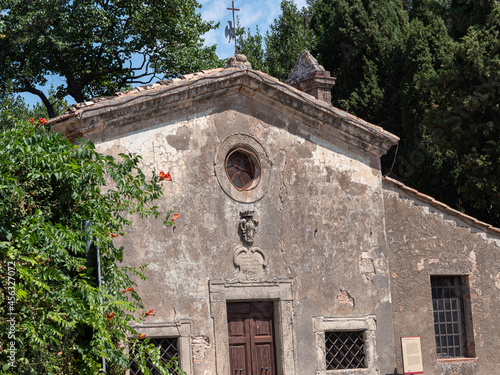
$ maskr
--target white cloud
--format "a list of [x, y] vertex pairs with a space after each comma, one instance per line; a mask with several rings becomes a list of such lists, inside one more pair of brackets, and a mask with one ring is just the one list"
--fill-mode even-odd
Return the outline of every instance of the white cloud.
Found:
[[299, 10], [306, 6], [307, 6], [307, 1], [305, 0], [294, 0], [294, 1], [297, 6]]
[[217, 22], [221, 20], [220, 18], [225, 12], [229, 12], [223, 1], [210, 0], [206, 0], [204, 4], [201, 9], [201, 13], [204, 20], [216, 21]]

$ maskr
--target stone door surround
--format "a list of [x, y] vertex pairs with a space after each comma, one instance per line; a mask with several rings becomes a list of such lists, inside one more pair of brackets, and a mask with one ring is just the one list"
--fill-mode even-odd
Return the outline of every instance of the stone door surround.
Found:
[[228, 335], [227, 302], [264, 301], [274, 301], [274, 313], [276, 348], [276, 365], [277, 373], [281, 375], [295, 375], [295, 360], [293, 306], [293, 285], [292, 280], [284, 279], [273, 282], [251, 283], [231, 283], [221, 280], [209, 280], [211, 318], [212, 317], [214, 325], [214, 338], [216, 362], [216, 375], [230, 375], [229, 339]]

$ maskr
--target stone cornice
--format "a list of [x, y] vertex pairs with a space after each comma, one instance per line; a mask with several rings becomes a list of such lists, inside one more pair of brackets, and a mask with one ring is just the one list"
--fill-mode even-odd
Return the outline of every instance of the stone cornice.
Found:
[[170, 113], [187, 108], [196, 103], [201, 103], [231, 95], [240, 94], [263, 105], [302, 118], [307, 125], [312, 127], [370, 153], [380, 156], [397, 143], [399, 138], [379, 127], [320, 101], [309, 95], [258, 71], [228, 68], [204, 71], [151, 85], [139, 87], [128, 92], [116, 94], [112, 97], [94, 99], [89, 102], [74, 105], [63, 115], [49, 121], [53, 129], [62, 133], [72, 140], [78, 137], [84, 137], [101, 132], [108, 126], [121, 126]]

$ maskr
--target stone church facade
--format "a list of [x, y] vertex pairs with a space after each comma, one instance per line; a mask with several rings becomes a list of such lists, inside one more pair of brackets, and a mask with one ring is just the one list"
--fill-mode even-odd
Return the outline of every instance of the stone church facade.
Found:
[[[500, 231], [456, 211], [392, 179], [381, 176], [380, 157], [398, 143], [398, 137], [330, 105], [330, 92], [335, 80], [305, 51], [286, 84], [251, 68], [243, 56], [237, 55], [223, 68], [199, 72], [73, 106], [66, 114], [52, 121], [52, 127], [73, 139], [84, 136], [95, 143], [98, 151], [115, 156], [125, 151], [143, 155], [143, 172], [170, 171], [173, 180], [161, 182], [164, 194], [158, 206], [180, 214], [173, 227], [165, 228], [159, 220], [137, 220], [124, 237], [127, 264], [149, 263], [146, 281], [141, 281], [136, 288], [148, 309], [153, 307], [157, 315], [136, 328], [164, 348], [165, 355], [177, 355], [182, 369], [189, 375], [360, 375], [421, 373], [408, 363], [421, 360], [424, 374], [495, 374], [500, 350], [498, 315], [500, 308]], [[402, 338], [420, 339], [415, 355], [403, 359]]]

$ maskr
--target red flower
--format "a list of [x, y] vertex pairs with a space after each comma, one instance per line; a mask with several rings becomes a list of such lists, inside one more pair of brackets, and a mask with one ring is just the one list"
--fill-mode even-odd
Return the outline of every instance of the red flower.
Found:
[[144, 316], [151, 316], [149, 315], [155, 316], [154, 309], [152, 309], [144, 314], [146, 315]]
[[35, 121], [33, 120], [35, 119], [31, 118], [30, 117], [29, 122], [33, 123]]
[[78, 266], [78, 270], [82, 271], [86, 269], [85, 268], [84, 266]]
[[127, 289], [123, 289], [122, 292], [123, 293], [130, 292], [134, 291], [134, 287], [131, 287]]
[[47, 122], [47, 120], [43, 118], [39, 118], [39, 122], [41, 125], [45, 125]]
[[107, 319], [108, 321], [112, 318], [114, 317], [114, 313], [112, 312], [108, 314], [107, 315]]
[[160, 180], [172, 181], [171, 175], [170, 172], [165, 173], [161, 171], [158, 176]]
[[178, 214], [174, 214], [173, 218], [172, 216], [172, 221], [174, 221], [179, 218], [179, 215]]
[[111, 237], [117, 237], [120, 235], [113, 233], [109, 233]]
[[142, 339], [146, 337], [148, 335], [144, 334], [141, 333], [139, 336], [139, 339]]

